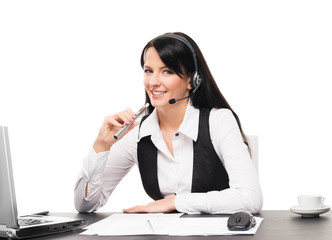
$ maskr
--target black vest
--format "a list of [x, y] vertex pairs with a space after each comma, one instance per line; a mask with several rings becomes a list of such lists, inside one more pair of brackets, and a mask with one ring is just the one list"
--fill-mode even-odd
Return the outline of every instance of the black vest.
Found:
[[[229, 188], [229, 179], [228, 175], [211, 142], [209, 127], [209, 121], [210, 109], [201, 109], [199, 119], [199, 128], [197, 142], [193, 141], [193, 148], [194, 152], [193, 157], [193, 168], [192, 187], [191, 192], [202, 193], [215, 190], [218, 191]], [[162, 199], [163, 197], [160, 192], [157, 174], [157, 149], [151, 141], [151, 135], [141, 138], [137, 147], [138, 165], [144, 189], [149, 196], [155, 200]], [[147, 116], [142, 119], [141, 124], [145, 120]]]

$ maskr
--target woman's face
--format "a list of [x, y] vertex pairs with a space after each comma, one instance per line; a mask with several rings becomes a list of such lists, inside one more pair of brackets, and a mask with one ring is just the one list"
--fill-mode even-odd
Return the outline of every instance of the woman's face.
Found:
[[175, 98], [175, 99], [182, 98], [188, 96], [191, 88], [190, 83], [190, 77], [184, 76], [181, 78], [173, 71], [170, 69], [163, 63], [154, 47], [150, 47], [145, 53], [144, 72], [144, 81], [145, 89], [150, 98], [152, 106], [157, 108], [161, 108], [169, 106], [169, 100]]

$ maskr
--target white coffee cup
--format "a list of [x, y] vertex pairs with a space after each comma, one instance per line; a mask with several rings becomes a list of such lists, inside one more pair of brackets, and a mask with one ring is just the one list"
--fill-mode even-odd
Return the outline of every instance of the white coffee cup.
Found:
[[322, 207], [323, 207], [325, 198], [320, 195], [301, 195], [299, 196], [298, 197], [298, 201], [299, 207], [301, 207], [303, 209], [318, 209]]

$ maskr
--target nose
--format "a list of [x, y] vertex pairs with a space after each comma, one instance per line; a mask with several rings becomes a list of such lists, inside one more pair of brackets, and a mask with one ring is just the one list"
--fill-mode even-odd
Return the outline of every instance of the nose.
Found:
[[155, 87], [160, 85], [160, 79], [158, 75], [159, 74], [154, 73], [150, 75], [149, 84], [150, 87]]

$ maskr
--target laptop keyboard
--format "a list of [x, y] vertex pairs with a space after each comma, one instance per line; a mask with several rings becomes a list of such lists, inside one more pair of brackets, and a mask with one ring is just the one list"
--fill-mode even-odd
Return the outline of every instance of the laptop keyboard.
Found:
[[22, 226], [26, 226], [40, 224], [47, 223], [51, 221], [39, 219], [35, 219], [23, 218], [24, 219], [19, 219], [18, 222], [19, 225]]

